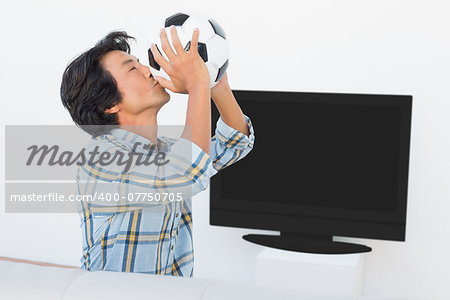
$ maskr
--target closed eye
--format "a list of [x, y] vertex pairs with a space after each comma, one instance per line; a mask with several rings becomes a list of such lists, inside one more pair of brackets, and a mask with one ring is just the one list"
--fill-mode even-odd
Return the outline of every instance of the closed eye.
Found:
[[136, 69], [136, 67], [134, 67], [130, 69], [130, 71]]

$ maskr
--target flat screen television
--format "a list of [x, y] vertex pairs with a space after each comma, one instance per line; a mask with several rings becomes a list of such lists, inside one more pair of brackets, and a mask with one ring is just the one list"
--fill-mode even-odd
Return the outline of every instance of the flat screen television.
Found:
[[[412, 103], [412, 96], [404, 95], [321, 93], [276, 91], [232, 90], [243, 112], [251, 119], [255, 132], [255, 141], [253, 149], [247, 156], [217, 173], [210, 180], [210, 225], [280, 231], [280, 235], [247, 234], [242, 237], [246, 240], [261, 245], [287, 250], [311, 253], [334, 254], [369, 252], [371, 248], [360, 244], [334, 241], [333, 236], [352, 237], [398, 241], [405, 241], [408, 177]], [[219, 117], [218, 109], [212, 104], [212, 123], [214, 127]]]

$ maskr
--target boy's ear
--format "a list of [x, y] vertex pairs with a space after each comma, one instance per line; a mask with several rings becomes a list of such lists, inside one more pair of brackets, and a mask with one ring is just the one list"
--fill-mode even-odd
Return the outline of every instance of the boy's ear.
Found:
[[105, 110], [106, 113], [108, 113], [112, 114], [117, 113], [120, 109], [119, 105], [114, 105], [114, 106], [110, 108]]

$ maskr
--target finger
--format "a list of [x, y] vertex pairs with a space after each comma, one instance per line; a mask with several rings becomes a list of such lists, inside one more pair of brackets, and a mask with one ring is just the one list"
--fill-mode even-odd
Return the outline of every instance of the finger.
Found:
[[172, 82], [171, 81], [164, 78], [163, 77], [155, 76], [155, 80], [164, 88], [167, 88], [173, 92], [174, 92], [174, 86]]
[[185, 51], [184, 50], [181, 42], [178, 36], [176, 28], [174, 25], [172, 25], [170, 26], [172, 41], [172, 43], [177, 53], [177, 55], [184, 54]]
[[168, 61], [163, 57], [159, 49], [158, 49], [156, 44], [152, 43], [151, 48], [152, 53], [156, 61], [166, 72], [170, 72], [170, 65]]
[[198, 45], [199, 33], [199, 29], [197, 28], [195, 28], [193, 32], [191, 43], [190, 51], [188, 52], [197, 53], [198, 53]]
[[174, 58], [175, 60], [176, 55], [173, 51], [171, 46], [170, 46], [165, 28], [162, 28], [161, 31], [160, 37], [162, 45], [162, 47], [167, 56], [169, 60], [170, 61], [172, 61]]

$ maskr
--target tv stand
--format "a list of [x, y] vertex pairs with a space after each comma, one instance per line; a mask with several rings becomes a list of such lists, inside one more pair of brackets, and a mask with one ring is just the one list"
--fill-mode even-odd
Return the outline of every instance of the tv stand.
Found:
[[243, 239], [253, 243], [274, 248], [299, 252], [322, 254], [345, 254], [369, 252], [373, 249], [364, 245], [345, 242], [341, 242], [333, 241], [333, 237], [330, 235], [318, 235], [295, 233], [281, 232], [280, 235], [272, 235], [250, 234], [244, 235]]

